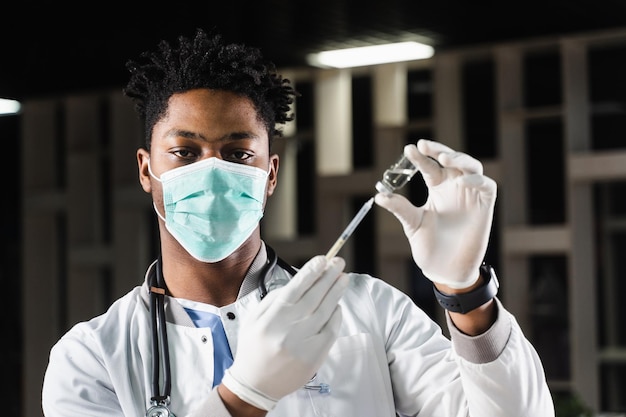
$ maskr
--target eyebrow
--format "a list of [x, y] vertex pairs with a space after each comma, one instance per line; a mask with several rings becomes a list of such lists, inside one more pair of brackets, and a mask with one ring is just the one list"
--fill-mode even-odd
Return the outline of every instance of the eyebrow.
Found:
[[[227, 134], [223, 136], [218, 139], [220, 141], [231, 141], [251, 139], [255, 140], [259, 140], [261, 137], [248, 131], [241, 131], [237, 132], [232, 132]], [[191, 139], [199, 139], [204, 141], [208, 141], [204, 135], [195, 132], [179, 129], [171, 129], [166, 136], [169, 137], [181, 137]]]

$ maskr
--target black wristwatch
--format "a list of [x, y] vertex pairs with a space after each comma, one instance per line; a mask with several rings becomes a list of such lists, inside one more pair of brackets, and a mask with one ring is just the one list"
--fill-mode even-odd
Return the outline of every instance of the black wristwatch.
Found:
[[440, 291], [433, 285], [434, 295], [441, 306], [450, 311], [464, 314], [469, 312], [484, 304], [495, 297], [498, 291], [499, 286], [499, 282], [493, 267], [487, 264], [483, 263], [480, 268], [480, 274], [483, 278], [483, 282], [481, 286], [467, 293], [455, 294], [447, 294]]

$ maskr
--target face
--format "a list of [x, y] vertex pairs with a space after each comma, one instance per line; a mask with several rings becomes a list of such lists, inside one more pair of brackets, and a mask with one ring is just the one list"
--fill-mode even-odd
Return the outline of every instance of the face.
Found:
[[163, 172], [208, 158], [215, 157], [227, 161], [257, 167], [269, 172], [266, 194], [266, 198], [272, 194], [276, 186], [278, 167], [278, 156], [269, 154], [269, 139], [267, 130], [259, 119], [251, 101], [234, 93], [217, 90], [199, 89], [173, 95], [169, 101], [167, 113], [153, 128], [150, 153], [140, 148], [137, 155], [142, 188], [151, 195], [161, 214], [163, 210], [161, 188], [160, 183], [151, 177], [148, 170], [148, 161], [155, 176], [160, 177]]

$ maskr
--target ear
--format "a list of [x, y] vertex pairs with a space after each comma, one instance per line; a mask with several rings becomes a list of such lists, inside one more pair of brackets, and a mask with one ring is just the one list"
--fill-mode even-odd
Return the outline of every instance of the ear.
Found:
[[140, 183], [143, 189], [147, 193], [151, 193], [151, 178], [149, 170], [149, 166], [150, 154], [146, 149], [141, 148], [137, 150], [137, 158], [139, 178]]
[[272, 195], [277, 185], [277, 179], [279, 167], [279, 156], [276, 154], [271, 154], [269, 160], [269, 172], [268, 176], [267, 195], [268, 197]]

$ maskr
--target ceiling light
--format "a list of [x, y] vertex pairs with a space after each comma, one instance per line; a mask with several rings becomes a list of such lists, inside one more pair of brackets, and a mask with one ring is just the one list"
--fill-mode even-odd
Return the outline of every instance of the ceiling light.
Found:
[[432, 46], [413, 41], [403, 42], [343, 49], [327, 51], [307, 55], [307, 61], [312, 65], [324, 68], [345, 68], [413, 60], [432, 58], [435, 49]]
[[5, 115], [14, 115], [20, 113], [21, 105], [19, 101], [8, 99], [4, 99], [0, 98], [0, 116]]

